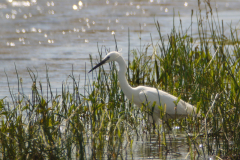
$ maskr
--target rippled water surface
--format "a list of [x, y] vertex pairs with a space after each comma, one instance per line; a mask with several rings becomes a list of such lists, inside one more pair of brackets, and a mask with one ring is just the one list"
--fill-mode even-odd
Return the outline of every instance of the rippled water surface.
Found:
[[[117, 38], [118, 48], [122, 50], [124, 58], [127, 58], [128, 28], [130, 31], [131, 49], [139, 47], [140, 43], [139, 39], [141, 30], [142, 44], [150, 43], [150, 33], [156, 42], [158, 35], [154, 23], [154, 19], [159, 21], [163, 35], [167, 35], [170, 31], [172, 27], [173, 17], [173, 12], [175, 12], [177, 23], [179, 19], [177, 14], [180, 14], [183, 22], [183, 28], [187, 29], [190, 25], [191, 10], [198, 11], [198, 5], [195, 0], [190, 1], [162, 0], [146, 0], [122, 1], [102, 0], [96, 1], [92, 0], [74, 1], [57, 0], [53, 1], [43, 0], [32, 0], [28, 1], [12, 0], [4, 0], [0, 2], [0, 17], [1, 21], [0, 28], [0, 66], [0, 97], [4, 97], [9, 95], [8, 91], [6, 73], [8, 76], [10, 85], [12, 90], [16, 90], [17, 82], [15, 67], [16, 66], [19, 75], [23, 80], [23, 86], [25, 89], [25, 94], [30, 93], [31, 81], [27, 69], [28, 68], [32, 69], [37, 74], [40, 81], [46, 82], [46, 66], [48, 67], [50, 80], [52, 87], [60, 89], [62, 82], [66, 80], [71, 71], [73, 65], [75, 77], [80, 75], [80, 83], [83, 84], [85, 68], [86, 63], [88, 71], [91, 67], [89, 65], [89, 53], [95, 58], [99, 55], [97, 45], [101, 46], [103, 45], [112, 50], [115, 49], [113, 34]], [[218, 8], [219, 20], [223, 19], [226, 24], [238, 24], [240, 13], [239, 11], [240, 5], [239, 1], [222, 1], [218, 2], [212, 2], [213, 9]], [[205, 8], [202, 2], [200, 7]], [[196, 22], [196, 17], [192, 20]]]

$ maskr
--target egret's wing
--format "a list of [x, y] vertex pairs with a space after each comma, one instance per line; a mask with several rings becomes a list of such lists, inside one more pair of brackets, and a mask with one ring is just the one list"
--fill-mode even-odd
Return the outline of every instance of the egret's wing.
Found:
[[[153, 118], [156, 123], [160, 117], [160, 113], [159, 104], [160, 100], [158, 103], [158, 96], [156, 96], [157, 90], [154, 91], [154, 88], [151, 88], [145, 87], [140, 91], [139, 96], [139, 98], [142, 104], [143, 104], [148, 107], [149, 111], [148, 109], [148, 115], [149, 115]], [[155, 100], [155, 107], [153, 104]]]
[[141, 99], [142, 103], [147, 104], [150, 109], [155, 101], [156, 103], [156, 104], [154, 108], [154, 112], [156, 112], [156, 114], [160, 114], [160, 111], [159, 106], [161, 106], [163, 107], [163, 111], [166, 111], [166, 114], [173, 116], [179, 115], [178, 116], [191, 114], [194, 110], [195, 112], [195, 107], [190, 104], [185, 102], [181, 100], [176, 104], [178, 98], [166, 92], [152, 88], [145, 88], [147, 89], [143, 89], [139, 94], [139, 98]]
[[[170, 99], [169, 98], [168, 96], [169, 94], [165, 92], [167, 94], [165, 95], [162, 91], [152, 88], [147, 88], [143, 90], [139, 93], [139, 98], [141, 99], [142, 103], [143, 103], [149, 107], [151, 110], [153, 106], [154, 108], [154, 111], [155, 113], [160, 115], [160, 111], [159, 107], [160, 105], [163, 109], [163, 111], [165, 110], [167, 114], [169, 109], [170, 112], [170, 109], [166, 106], [165, 101], [166, 103], [166, 98]], [[154, 101], [156, 105], [154, 106], [153, 105]], [[171, 105], [172, 107], [174, 103], [173, 102], [173, 101], [172, 102], [173, 104]], [[170, 106], [170, 105], [167, 106], [171, 107]]]
[[143, 90], [139, 93], [139, 97], [141, 101], [141, 102], [150, 107], [151, 106], [153, 105], [153, 102], [156, 102], [156, 105], [160, 105], [160, 97], [159, 99], [160, 95], [159, 97], [160, 94], [158, 94], [157, 89], [155, 90], [152, 88], [148, 88]]

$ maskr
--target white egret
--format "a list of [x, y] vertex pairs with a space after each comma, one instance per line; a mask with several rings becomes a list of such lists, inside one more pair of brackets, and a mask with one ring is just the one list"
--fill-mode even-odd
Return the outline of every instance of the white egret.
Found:
[[[123, 58], [120, 53], [114, 51], [109, 53], [108, 53], [103, 60], [90, 70], [89, 73], [100, 66], [108, 62], [114, 61], [118, 62], [119, 66], [118, 77], [120, 84], [122, 90], [128, 99], [138, 106], [142, 106], [143, 104], [147, 105], [152, 112], [153, 119], [156, 123], [159, 120], [161, 111], [159, 107], [160, 106], [162, 106], [165, 113], [161, 119], [166, 120], [170, 118], [176, 118], [185, 117], [189, 115], [193, 115], [192, 116], [196, 115], [196, 108], [192, 105], [188, 103], [181, 100], [178, 101], [178, 98], [164, 91], [155, 88], [143, 86], [139, 86], [135, 88], [131, 87], [128, 83], [126, 79], [125, 74], [127, 70], [127, 66]], [[155, 104], [155, 106], [152, 105]]]

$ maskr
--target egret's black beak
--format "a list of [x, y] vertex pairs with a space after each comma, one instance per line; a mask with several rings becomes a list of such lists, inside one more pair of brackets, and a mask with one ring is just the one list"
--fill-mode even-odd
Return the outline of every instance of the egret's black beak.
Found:
[[88, 73], [92, 72], [93, 70], [97, 68], [106, 63], [106, 62], [110, 57], [109, 56], [103, 60], [90, 70]]

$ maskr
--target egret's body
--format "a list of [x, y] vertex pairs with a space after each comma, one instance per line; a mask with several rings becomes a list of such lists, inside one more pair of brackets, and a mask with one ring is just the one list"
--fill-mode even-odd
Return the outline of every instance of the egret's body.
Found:
[[128, 83], [126, 79], [125, 74], [127, 70], [127, 66], [122, 56], [117, 52], [111, 52], [106, 55], [104, 59], [91, 70], [89, 72], [104, 64], [105, 63], [109, 62], [114, 61], [118, 62], [119, 66], [118, 77], [120, 84], [122, 90], [128, 99], [138, 106], [142, 106], [143, 103], [147, 105], [148, 106], [150, 110], [152, 110], [153, 104], [155, 101], [156, 103], [153, 109], [154, 109], [152, 113], [154, 121], [158, 121], [160, 117], [160, 111], [159, 106], [162, 106], [163, 110], [165, 113], [163, 120], [165, 120], [169, 118], [174, 118], [185, 117], [189, 115], [195, 115], [196, 109], [195, 107], [188, 103], [181, 100], [177, 103], [178, 98], [168, 93], [161, 90], [158, 90], [155, 88], [143, 86], [139, 86], [135, 88], [131, 87]]

